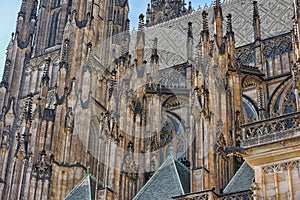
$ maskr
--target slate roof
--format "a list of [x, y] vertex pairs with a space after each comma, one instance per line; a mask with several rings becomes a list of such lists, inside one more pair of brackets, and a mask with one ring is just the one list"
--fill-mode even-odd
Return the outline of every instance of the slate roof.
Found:
[[65, 198], [64, 200], [94, 200], [95, 194], [96, 179], [89, 174], [87, 174], [74, 188]]
[[[293, 20], [292, 20], [294, 12], [293, 7], [293, 0], [257, 0], [258, 4], [259, 13], [261, 22], [261, 26], [262, 38], [264, 39], [279, 35], [285, 33], [292, 31]], [[225, 17], [230, 13], [232, 16], [233, 30], [235, 33], [236, 46], [239, 47], [250, 43], [254, 41], [253, 22], [253, 0], [228, 0], [222, 4], [222, 8], [224, 20], [224, 24], [223, 29], [225, 35], [226, 27], [226, 21]], [[151, 27], [150, 28], [156, 28], [160, 27], [176, 29], [186, 35], [187, 35], [188, 22], [193, 22], [193, 27], [194, 37], [196, 36], [197, 40], [199, 39], [200, 33], [202, 30], [202, 16], [203, 8], [202, 10], [198, 10], [192, 13]], [[204, 9], [208, 12], [209, 29], [212, 36], [213, 33], [213, 6]]]
[[252, 168], [249, 166], [247, 162], [244, 162], [240, 168], [233, 177], [229, 183], [224, 190], [223, 193], [226, 194], [238, 192], [245, 191], [250, 189], [252, 185], [254, 176], [254, 172]]
[[159, 168], [150, 179], [142, 188], [133, 199], [136, 200], [171, 200], [173, 196], [176, 196], [181, 194], [185, 194], [190, 192], [190, 172], [188, 168], [187, 168], [173, 157], [174, 156], [170, 155]]
[[[158, 39], [158, 49], [160, 68], [164, 68], [169, 67], [183, 63], [187, 61], [186, 48], [188, 21], [193, 23], [194, 46], [198, 44], [202, 27], [202, 9], [180, 17], [146, 28], [145, 29], [145, 60], [150, 61], [151, 49], [153, 45], [153, 40], [156, 36]], [[265, 39], [287, 33], [291, 31], [293, 26], [293, 0], [257, 0], [261, 24], [261, 31], [262, 39]], [[230, 13], [232, 16], [233, 30], [235, 34], [236, 47], [240, 47], [254, 42], [253, 19], [253, 0], [227, 0], [222, 6], [224, 21], [223, 30], [225, 36], [226, 30], [226, 16]], [[212, 39], [214, 34], [213, 23], [213, 7], [204, 8], [208, 13], [209, 30]], [[136, 38], [136, 32], [132, 32], [131, 37], [130, 54], [135, 56]]]

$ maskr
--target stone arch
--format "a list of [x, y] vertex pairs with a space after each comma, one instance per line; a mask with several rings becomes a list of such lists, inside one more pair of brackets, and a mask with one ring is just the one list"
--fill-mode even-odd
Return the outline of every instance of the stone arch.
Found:
[[100, 125], [99, 121], [95, 115], [91, 120], [90, 123], [90, 128], [88, 138], [88, 148], [87, 146], [88, 152], [88, 166], [89, 164], [91, 168], [91, 172], [96, 174], [98, 161], [99, 146], [99, 129]]
[[249, 123], [255, 121], [259, 118], [259, 113], [258, 109], [256, 105], [251, 99], [252, 98], [246, 97], [248, 96], [243, 95], [242, 101], [243, 109], [243, 119], [244, 123]]
[[243, 89], [251, 86], [258, 86], [262, 84], [262, 80], [259, 77], [251, 75], [249, 75], [245, 76], [242, 80], [242, 87]]
[[180, 106], [187, 105], [188, 101], [189, 100], [185, 97], [181, 96], [177, 96], [176, 94], [171, 94], [173, 95], [168, 96], [163, 100], [162, 107], [166, 108], [167, 109], [174, 107]]
[[51, 47], [56, 45], [57, 39], [59, 28], [59, 22], [61, 17], [61, 13], [60, 11], [58, 12], [53, 12], [51, 19], [51, 22], [49, 31], [48, 42], [47, 47]]
[[[259, 77], [251, 75], [247, 75], [249, 76], [245, 76], [242, 80], [243, 96], [243, 110], [244, 122], [248, 121], [249, 122], [254, 120], [258, 120], [260, 118], [264, 118], [265, 112], [264, 114], [265, 106], [265, 102], [264, 89], [262, 84], [262, 80]], [[250, 116], [250, 112], [248, 112], [252, 110], [252, 114]]]
[[[166, 125], [163, 126], [162, 131], [160, 134], [161, 145], [162, 145], [163, 139], [172, 139], [169, 141], [163, 146], [167, 147], [167, 148], [163, 148], [164, 150], [164, 159], [160, 160], [163, 161], [166, 157], [168, 152], [167, 152], [168, 147], [172, 146], [174, 150], [174, 156], [178, 158], [178, 159], [181, 158], [188, 157], [186, 149], [187, 147], [188, 138], [186, 134], [186, 130], [184, 126], [184, 123], [180, 116], [176, 116], [176, 114], [174, 113], [168, 112], [164, 120], [165, 122], [169, 123], [169, 130], [165, 130], [163, 129], [168, 127], [164, 126]], [[171, 136], [171, 138], [165, 137], [167, 136]], [[167, 133], [163, 132], [167, 131]]]
[[[292, 79], [289, 77], [283, 81], [275, 90], [271, 96], [269, 101], [268, 104], [268, 110], [270, 117], [277, 117], [278, 115], [287, 114], [296, 111], [296, 100], [294, 94], [295, 96], [293, 89], [293, 84]], [[290, 109], [288, 110], [290, 111], [286, 110], [285, 109]], [[287, 107], [285, 106], [289, 106], [289, 108]]]

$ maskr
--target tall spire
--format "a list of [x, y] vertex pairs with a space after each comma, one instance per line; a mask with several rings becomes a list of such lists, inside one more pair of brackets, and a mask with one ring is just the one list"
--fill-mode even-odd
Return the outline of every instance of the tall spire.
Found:
[[253, 13], [253, 19], [254, 35], [254, 39], [256, 40], [260, 40], [261, 38], [260, 23], [260, 18], [259, 14], [258, 9], [257, 1], [253, 1], [253, 8], [254, 6]]
[[229, 14], [225, 17], [227, 17], [227, 33], [232, 33], [233, 32], [232, 21], [232, 16], [233, 15]]
[[144, 29], [144, 16], [145, 15], [141, 14], [139, 16], [139, 21], [138, 30], [140, 30]]
[[153, 62], [157, 61], [159, 57], [158, 54], [157, 46], [158, 44], [158, 39], [155, 37], [153, 41], [153, 45], [151, 58], [151, 62]]
[[201, 36], [203, 41], [208, 41], [209, 39], [209, 31], [208, 22], [208, 18], [207, 20], [208, 13], [204, 10], [202, 13], [203, 24], [202, 33], [201, 31]]
[[152, 79], [153, 83], [157, 83], [158, 81], [159, 73], [158, 69], [159, 67], [159, 63], [158, 46], [158, 39], [155, 37], [153, 41], [153, 45], [151, 59], [152, 77], [154, 78]]
[[192, 60], [193, 58], [193, 46], [194, 48], [193, 41], [193, 35], [192, 22], [189, 22], [188, 25], [188, 34], [187, 38], [188, 36], [187, 41], [187, 56], [188, 60]]
[[144, 16], [142, 13], [139, 17], [139, 25], [137, 35], [136, 52], [136, 54], [137, 66], [141, 66], [144, 60], [144, 51], [145, 41], [144, 24]]
[[203, 48], [207, 50], [209, 47], [209, 43], [210, 37], [209, 39], [209, 34], [208, 19], [207, 20], [208, 13], [204, 10], [202, 13], [203, 27], [201, 33], [200, 40], [201, 44], [202, 42]]
[[192, 3], [193, 2], [189, 1], [188, 11], [190, 14], [193, 10]]
[[214, 33], [216, 37], [218, 47], [221, 48], [223, 41], [223, 18], [221, 4], [220, 0], [216, 0], [215, 2], [214, 11], [214, 27], [215, 33]]
[[229, 46], [230, 62], [231, 66], [235, 66], [235, 41], [233, 29], [232, 24], [232, 16], [233, 15], [229, 14], [225, 17], [227, 17], [227, 36], [229, 44]]

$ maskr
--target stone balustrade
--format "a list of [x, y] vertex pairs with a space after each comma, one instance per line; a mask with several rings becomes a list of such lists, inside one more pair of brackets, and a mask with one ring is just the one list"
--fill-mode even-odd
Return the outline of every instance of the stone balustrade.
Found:
[[217, 194], [212, 190], [208, 190], [206, 191], [192, 193], [180, 196], [173, 197], [173, 199], [178, 200], [251, 200], [252, 198], [252, 191], [248, 190], [229, 194], [225, 194], [221, 195]]
[[243, 142], [242, 144], [243, 148], [257, 146], [288, 139], [300, 136], [300, 112], [295, 112], [297, 113], [293, 113], [274, 118], [259, 121], [252, 123], [246, 124], [242, 126], [243, 136]]

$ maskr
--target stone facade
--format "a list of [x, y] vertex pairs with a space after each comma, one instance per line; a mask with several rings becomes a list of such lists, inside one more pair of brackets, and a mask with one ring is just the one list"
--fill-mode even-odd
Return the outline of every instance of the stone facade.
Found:
[[[166, 1], [152, 0], [145, 17], [140, 14], [138, 30], [130, 33], [128, 14], [129, 9], [128, 0], [28, 0], [23, 2], [18, 14], [16, 31], [9, 43], [3, 77], [0, 87], [0, 194], [2, 199], [72, 199], [77, 194], [93, 199], [133, 199], [142, 189], [152, 177], [159, 177], [160, 167], [172, 151], [173, 164], [185, 169], [185, 173], [179, 174], [181, 170], [174, 170], [172, 177], [182, 178], [179, 186], [184, 187], [177, 195], [167, 196], [168, 199], [300, 199], [299, 167], [300, 152], [299, 139], [299, 85], [300, 55], [299, 51], [300, 31], [300, 2], [296, 0], [263, 0], [257, 1], [229, 0], [221, 4], [220, 0], [216, 0], [212, 6], [196, 11], [192, 11], [192, 5], [185, 6], [185, 0]], [[254, 178], [242, 176], [240, 182], [251, 180], [252, 187], [242, 191], [237, 190], [234, 185], [235, 175], [244, 171], [251, 173], [249, 166], [254, 170]], [[162, 184], [159, 189], [169, 188]], [[86, 196], [81, 191], [90, 192]]]

